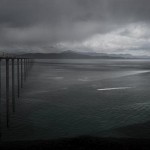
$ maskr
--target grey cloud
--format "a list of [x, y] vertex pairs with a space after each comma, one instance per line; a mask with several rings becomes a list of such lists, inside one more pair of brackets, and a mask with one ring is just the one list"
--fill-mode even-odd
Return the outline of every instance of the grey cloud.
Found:
[[82, 41], [98, 33], [105, 34], [116, 29], [131, 23], [142, 22], [149, 24], [150, 18], [150, 1], [146, 0], [0, 0], [0, 47], [10, 47], [14, 46], [18, 47], [27, 47], [32, 49], [34, 47], [41, 47], [40, 49], [44, 47], [48, 47], [47, 45], [53, 46], [57, 43], [65, 41]]
[[124, 22], [133, 20], [136, 21], [149, 21], [150, 17], [149, 13], [150, 9], [150, 2], [147, 0], [60, 0], [6, 0], [0, 0], [0, 22], [6, 24], [14, 25], [14, 26], [18, 27], [36, 24], [43, 22], [53, 24], [53, 25], [58, 24], [62, 22], [66, 22], [66, 23], [79, 21], [83, 20], [84, 21], [103, 21], [110, 20], [115, 22], [116, 21], [122, 21]]

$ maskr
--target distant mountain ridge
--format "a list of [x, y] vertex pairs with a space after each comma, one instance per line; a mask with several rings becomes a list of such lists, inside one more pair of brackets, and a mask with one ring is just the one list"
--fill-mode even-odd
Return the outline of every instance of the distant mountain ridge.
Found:
[[[88, 52], [77, 52], [70, 50], [66, 50], [68, 51], [64, 51], [59, 53], [28, 53], [22, 54], [19, 56], [30, 57], [37, 59], [127, 59], [136, 58], [140, 58], [140, 57], [136, 57], [129, 54], [108, 54], [104, 53]], [[146, 58], [146, 56], [141, 57], [143, 58]]]

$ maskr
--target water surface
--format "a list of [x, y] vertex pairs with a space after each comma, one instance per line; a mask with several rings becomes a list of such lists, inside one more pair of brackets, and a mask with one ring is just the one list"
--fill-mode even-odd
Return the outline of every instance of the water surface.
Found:
[[146, 128], [144, 129], [140, 128], [140, 137], [147, 137], [150, 132], [147, 124], [145, 123], [149, 122], [150, 110], [150, 60], [83, 60], [36, 60], [35, 64], [30, 74], [27, 82], [25, 83], [21, 98], [17, 102], [17, 112], [11, 117], [11, 127], [9, 131], [3, 127], [3, 140], [38, 139], [51, 139], [63, 137], [71, 137], [83, 135], [88, 135], [104, 137], [137, 137], [137, 131], [131, 133], [130, 125], [135, 128], [140, 124], [145, 124]]

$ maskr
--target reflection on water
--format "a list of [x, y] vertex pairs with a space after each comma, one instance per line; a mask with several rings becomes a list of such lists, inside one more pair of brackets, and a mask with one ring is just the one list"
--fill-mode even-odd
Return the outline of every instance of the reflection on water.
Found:
[[97, 89], [99, 91], [104, 91], [117, 90], [128, 89], [133, 87], [117, 87], [115, 88], [109, 88]]
[[111, 136], [118, 137], [124, 136], [131, 137], [117, 129], [126, 127], [127, 126], [142, 123], [149, 121], [150, 107], [149, 103], [150, 97], [149, 89], [150, 89], [150, 60], [37, 60], [26, 85], [21, 99], [18, 106], [18, 110], [12, 124], [13, 131], [5, 131], [4, 139], [41, 139], [65, 137], [71, 137], [79, 135]]

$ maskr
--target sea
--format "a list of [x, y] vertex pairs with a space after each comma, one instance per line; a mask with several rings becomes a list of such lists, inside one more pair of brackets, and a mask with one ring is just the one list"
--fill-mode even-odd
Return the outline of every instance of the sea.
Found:
[[21, 91], [21, 96], [18, 100], [16, 93], [16, 111], [14, 114], [11, 109], [12, 106], [11, 101], [11, 87], [10, 90], [10, 127], [6, 129], [6, 115], [5, 84], [5, 70], [4, 65], [2, 74], [3, 82], [2, 89], [3, 89], [1, 117], [2, 119], [2, 140], [6, 141], [11, 140], [34, 140], [36, 139], [41, 140], [50, 139], [69, 138], [81, 136], [108, 137], [119, 138], [150, 138], [150, 60], [146, 59], [58, 59], [37, 59], [28, 75], [27, 81], [24, 83], [24, 87]]

